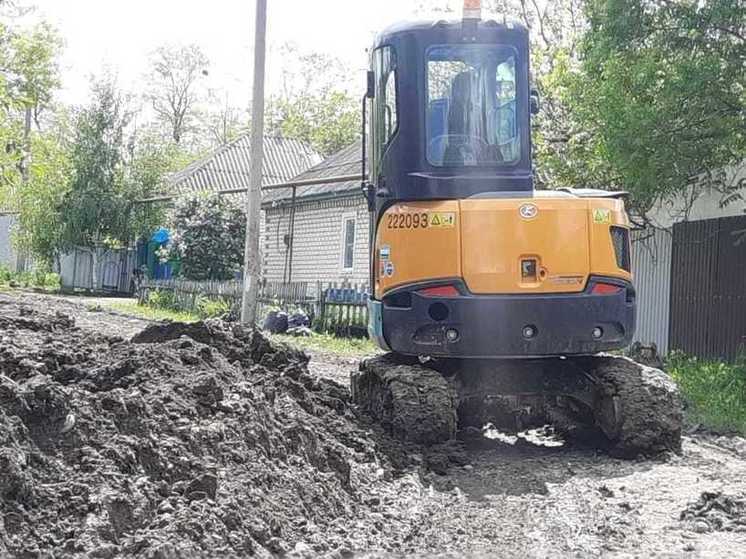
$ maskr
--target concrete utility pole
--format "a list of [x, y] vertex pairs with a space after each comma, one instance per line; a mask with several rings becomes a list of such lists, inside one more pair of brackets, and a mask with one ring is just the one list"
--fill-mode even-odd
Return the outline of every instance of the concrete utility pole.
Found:
[[244, 262], [244, 281], [241, 320], [243, 324], [253, 326], [256, 321], [258, 286], [261, 266], [259, 241], [260, 229], [260, 215], [263, 157], [264, 101], [264, 92], [267, 4], [266, 0], [256, 0], [254, 63], [250, 168], [250, 188], [246, 198], [246, 214], [247, 220]]

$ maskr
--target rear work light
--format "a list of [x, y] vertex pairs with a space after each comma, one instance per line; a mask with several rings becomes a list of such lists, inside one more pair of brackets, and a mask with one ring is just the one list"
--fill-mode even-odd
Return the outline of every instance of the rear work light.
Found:
[[418, 293], [424, 296], [431, 297], [456, 297], [460, 295], [458, 291], [454, 286], [450, 285], [444, 286], [430, 287], [418, 291]]
[[594, 284], [592, 290], [592, 294], [599, 295], [606, 295], [619, 293], [622, 289], [622, 287], [613, 284], [603, 283], [599, 282]]

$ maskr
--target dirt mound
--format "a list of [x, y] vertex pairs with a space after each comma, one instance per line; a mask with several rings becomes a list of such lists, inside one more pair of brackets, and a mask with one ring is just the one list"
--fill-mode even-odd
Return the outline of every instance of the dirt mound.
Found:
[[[260, 333], [216, 321], [193, 324], [154, 325], [129, 340], [90, 334], [76, 328], [71, 320], [4, 304], [0, 306], [0, 556], [43, 557], [109, 557], [129, 554], [148, 557], [269, 555], [295, 551], [298, 555], [332, 552], [343, 554], [350, 546], [346, 526], [355, 521], [358, 534], [380, 530], [381, 519], [366, 520], [366, 501], [383, 481], [385, 460], [368, 432], [361, 431], [348, 405], [349, 393], [344, 386], [308, 375], [306, 355], [266, 340]], [[360, 464], [374, 464], [372, 477]]]
[[729, 531], [746, 532], [746, 498], [742, 495], [737, 496], [727, 495], [720, 492], [703, 492], [697, 501], [689, 504], [681, 513], [680, 519], [692, 526], [694, 530], [699, 532], [720, 531]]

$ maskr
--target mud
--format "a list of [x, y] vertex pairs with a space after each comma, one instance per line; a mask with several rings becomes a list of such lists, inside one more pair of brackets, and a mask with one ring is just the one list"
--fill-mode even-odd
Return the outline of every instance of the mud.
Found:
[[[300, 554], [343, 553], [352, 547], [384, 545], [375, 539], [383, 521], [369, 519], [371, 494], [386, 495], [392, 470], [388, 457], [358, 425], [350, 408], [348, 389], [330, 381], [308, 375], [306, 354], [272, 343], [259, 333], [219, 322], [151, 325], [128, 341], [76, 328], [72, 317], [0, 301], [2, 344], [0, 351], [0, 474], [0, 555], [44, 557], [140, 555], [148, 557], [269, 555], [296, 551]], [[354, 541], [349, 539], [350, 526], [357, 526]]]
[[305, 355], [267, 343], [262, 337], [212, 323], [187, 330], [202, 343], [171, 326], [150, 328], [137, 345], [129, 339], [150, 324], [56, 298], [0, 295], [0, 557], [198, 557], [231, 556], [360, 557], [709, 557], [746, 556], [746, 535], [740, 529], [746, 492], [746, 440], [738, 436], [685, 435], [680, 454], [668, 453], [656, 459], [622, 460], [579, 446], [537, 446], [520, 437], [510, 444], [472, 432], [457, 443], [426, 450], [393, 442], [351, 404], [344, 381], [356, 367], [356, 360], [313, 354], [308, 364]]

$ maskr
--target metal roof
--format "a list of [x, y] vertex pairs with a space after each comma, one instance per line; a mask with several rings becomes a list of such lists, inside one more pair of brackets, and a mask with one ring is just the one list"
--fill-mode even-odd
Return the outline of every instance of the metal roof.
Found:
[[[170, 176], [166, 187], [169, 193], [182, 194], [193, 192], [209, 192], [248, 187], [250, 174], [250, 135], [246, 134], [219, 148], [206, 157], [191, 164]], [[264, 136], [263, 185], [289, 180], [323, 160], [307, 143], [294, 139]]]
[[[361, 173], [361, 141], [356, 141], [320, 163], [293, 178], [295, 180], [307, 180], [357, 174]], [[342, 193], [360, 193], [361, 181], [348, 181], [339, 183], [323, 183], [316, 185], [297, 187], [297, 198], [322, 197], [336, 196]], [[290, 199], [292, 195], [292, 188], [269, 191], [263, 197], [263, 203], [276, 202]]]

